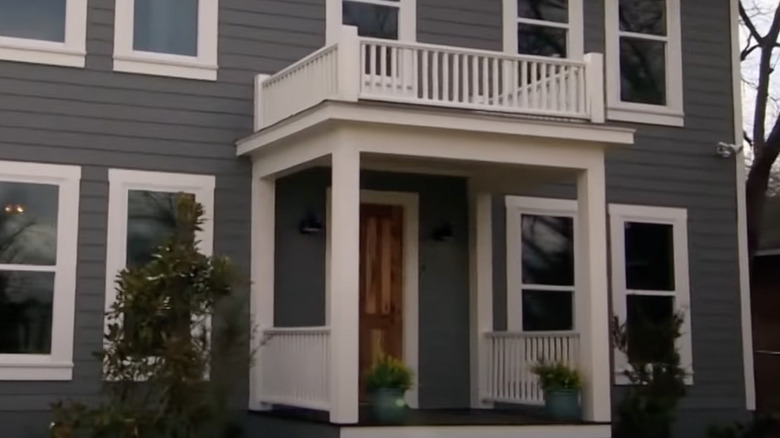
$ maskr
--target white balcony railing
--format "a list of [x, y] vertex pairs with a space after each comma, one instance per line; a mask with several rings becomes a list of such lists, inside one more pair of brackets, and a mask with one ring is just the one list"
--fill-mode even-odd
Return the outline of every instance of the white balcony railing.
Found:
[[259, 357], [261, 368], [261, 381], [259, 398], [260, 402], [313, 409], [328, 410], [330, 406], [328, 381], [329, 377], [329, 344], [330, 330], [326, 327], [314, 328], [276, 328], [263, 331]]
[[358, 37], [355, 27], [344, 26], [339, 42], [319, 50], [273, 76], [259, 75], [256, 84], [256, 131], [269, 126], [327, 100], [355, 101], [370, 100], [475, 110], [588, 120], [595, 123], [604, 123], [603, 55], [590, 53], [580, 60], [514, 55], [489, 51]]
[[542, 360], [550, 362], [561, 362], [569, 366], [576, 367], [578, 360], [579, 334], [570, 332], [542, 332], [538, 333], [492, 332], [485, 335], [487, 339], [487, 375], [482, 385], [482, 398], [487, 401], [536, 405], [543, 403], [543, 393], [536, 375], [531, 372], [531, 368]]

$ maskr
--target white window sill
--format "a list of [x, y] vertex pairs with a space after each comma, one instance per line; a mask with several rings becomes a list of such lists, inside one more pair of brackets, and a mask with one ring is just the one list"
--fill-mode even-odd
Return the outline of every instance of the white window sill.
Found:
[[42, 360], [31, 360], [27, 362], [19, 361], [13, 361], [13, 363], [4, 363], [0, 355], [0, 381], [68, 381], [72, 380], [74, 363], [66, 362], [57, 362]]
[[143, 52], [133, 52], [129, 54], [115, 54], [113, 65], [115, 71], [148, 75], [174, 77], [210, 81], [216, 81], [218, 66], [215, 64], [203, 62], [193, 57]]
[[86, 52], [82, 49], [76, 49], [67, 46], [63, 43], [56, 42], [5, 37], [0, 37], [0, 60], [61, 66], [71, 67], [84, 68], [85, 64]]
[[660, 107], [654, 108], [648, 105], [643, 108], [635, 108], [627, 106], [611, 106], [607, 108], [607, 119], [609, 120], [636, 123], [680, 127], [684, 127], [684, 113], [680, 112], [664, 107]]

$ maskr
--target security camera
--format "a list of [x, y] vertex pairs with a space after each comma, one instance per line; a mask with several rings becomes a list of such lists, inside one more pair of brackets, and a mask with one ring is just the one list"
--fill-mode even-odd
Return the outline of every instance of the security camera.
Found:
[[730, 158], [741, 152], [744, 146], [736, 146], [738, 145], [722, 142], [720, 142], [716, 147], [716, 151], [715, 151], [717, 155], [723, 158]]

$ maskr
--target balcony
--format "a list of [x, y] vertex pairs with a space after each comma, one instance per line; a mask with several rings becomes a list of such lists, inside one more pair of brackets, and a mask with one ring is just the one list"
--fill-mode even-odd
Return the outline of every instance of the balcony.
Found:
[[604, 123], [603, 55], [594, 53], [587, 55], [581, 60], [509, 55], [497, 52], [359, 37], [356, 28], [344, 26], [338, 43], [324, 47], [274, 75], [257, 75], [256, 87], [255, 131], [260, 131], [327, 101], [355, 102], [368, 101], [465, 110], [491, 114], [509, 114], [598, 123]]

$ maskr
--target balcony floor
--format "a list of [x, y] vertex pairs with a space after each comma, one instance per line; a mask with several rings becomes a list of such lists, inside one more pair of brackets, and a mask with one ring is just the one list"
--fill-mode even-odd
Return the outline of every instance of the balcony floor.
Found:
[[[426, 426], [534, 426], [557, 425], [590, 425], [609, 424], [580, 421], [564, 421], [552, 419], [545, 416], [542, 408], [532, 407], [521, 407], [489, 409], [409, 409], [403, 422], [399, 424], [385, 424], [377, 422], [373, 417], [368, 406], [361, 406], [359, 423], [349, 427], [393, 427]], [[293, 408], [285, 408], [277, 407], [270, 411], [253, 412], [254, 415], [290, 420], [295, 420], [326, 424], [330, 424], [327, 412]]]

